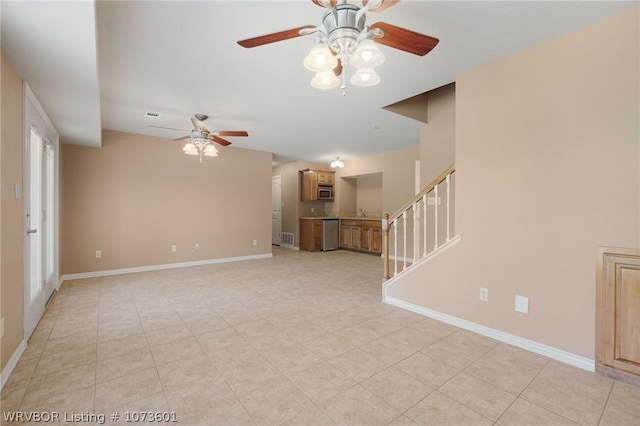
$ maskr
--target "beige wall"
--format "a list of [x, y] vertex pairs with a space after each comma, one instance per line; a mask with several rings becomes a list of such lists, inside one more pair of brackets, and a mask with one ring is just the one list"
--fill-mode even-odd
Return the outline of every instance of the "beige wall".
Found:
[[[382, 173], [382, 213], [392, 214], [414, 195], [415, 161], [419, 159], [419, 145], [394, 151], [344, 161], [345, 167], [336, 171], [336, 192], [338, 196], [338, 201], [327, 212], [332, 215], [339, 215], [343, 212], [352, 211], [351, 204], [348, 200], [342, 200], [341, 190], [343, 185], [354, 186], [345, 182], [342, 178], [355, 177], [377, 173]], [[351, 193], [355, 194], [355, 190], [350, 187]], [[416, 135], [417, 144], [419, 135]]]
[[381, 172], [369, 175], [363, 176], [356, 178], [357, 185], [356, 192], [356, 211], [362, 210], [367, 216], [374, 217], [382, 217], [382, 207], [383, 203], [382, 196], [382, 189], [383, 177]]
[[420, 187], [423, 188], [455, 161], [455, 82], [428, 92], [427, 124], [422, 125], [420, 131]]
[[[594, 359], [595, 285], [596, 250], [598, 246], [640, 247], [639, 76], [639, 13], [637, 9], [460, 75], [456, 84], [456, 138], [457, 194], [456, 226], [462, 236], [461, 242], [417, 269], [390, 289], [390, 296]], [[529, 315], [514, 312], [514, 298], [516, 294], [530, 297]], [[489, 288], [489, 302], [478, 301], [478, 287]]]
[[[98, 149], [69, 145], [64, 147], [62, 223], [63, 274], [84, 272], [271, 253], [270, 211], [271, 207], [271, 153], [233, 148], [220, 148], [218, 158], [206, 158], [199, 164], [197, 157], [183, 155], [180, 143], [166, 139], [109, 131], [103, 131], [103, 148]], [[96, 259], [95, 251], [102, 250], [102, 259]], [[172, 253], [170, 247], [177, 244], [177, 252]], [[200, 251], [193, 250], [196, 243], [200, 244]]]
[[0, 212], [2, 233], [0, 253], [1, 294], [2, 294], [0, 315], [5, 319], [5, 334], [1, 341], [1, 368], [3, 369], [23, 338], [23, 227], [23, 200], [14, 198], [14, 183], [22, 186], [23, 180], [22, 172], [23, 160], [23, 88], [21, 79], [2, 51], [1, 86], [1, 102], [2, 106], [1, 129], [1, 137], [2, 141], [0, 157], [1, 165], [1, 208]]

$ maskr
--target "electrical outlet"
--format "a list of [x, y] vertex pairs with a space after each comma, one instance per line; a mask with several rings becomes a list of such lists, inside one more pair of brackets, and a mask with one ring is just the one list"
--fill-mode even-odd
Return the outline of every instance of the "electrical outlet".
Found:
[[253, 242], [253, 246], [257, 246], [257, 240], [254, 239]]
[[195, 243], [194, 249], [195, 251], [199, 251], [200, 250], [200, 246], [199, 243]]
[[102, 254], [101, 250], [96, 250], [95, 255], [96, 258], [102, 258]]
[[482, 301], [488, 301], [489, 296], [489, 292], [487, 288], [480, 288], [479, 291], [479, 299]]
[[171, 245], [171, 252], [177, 252], [177, 247], [174, 243], [174, 245]]
[[5, 329], [4, 322], [4, 318], [0, 318], [0, 340], [4, 335]]

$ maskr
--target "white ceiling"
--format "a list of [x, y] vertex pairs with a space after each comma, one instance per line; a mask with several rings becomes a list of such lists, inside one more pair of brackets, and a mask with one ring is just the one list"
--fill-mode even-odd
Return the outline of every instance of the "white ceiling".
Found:
[[[229, 138], [236, 147], [273, 151], [276, 164], [297, 159], [328, 163], [336, 154], [346, 159], [418, 145], [419, 122], [382, 109], [382, 107], [451, 82], [460, 73], [639, 5], [640, 1], [495, 1], [403, 1], [381, 13], [368, 13], [367, 23], [386, 22], [439, 38], [441, 43], [427, 56], [421, 57], [380, 46], [388, 60], [377, 70], [383, 80], [378, 86], [367, 88], [348, 86], [346, 98], [341, 96], [339, 88], [323, 92], [308, 85], [313, 75], [301, 63], [313, 43], [312, 35], [250, 49], [241, 48], [235, 41], [308, 24], [319, 25], [324, 11], [308, 0], [270, 1], [102, 1], [74, 1], [20, 2], [2, 0], [2, 46], [21, 76], [28, 81], [66, 142], [99, 147], [101, 128], [171, 138], [183, 137], [184, 133], [153, 128], [148, 125], [190, 129], [189, 116], [203, 112], [211, 117], [207, 123], [210, 130], [247, 130], [249, 138]], [[146, 110], [162, 113], [159, 119], [145, 117]]]

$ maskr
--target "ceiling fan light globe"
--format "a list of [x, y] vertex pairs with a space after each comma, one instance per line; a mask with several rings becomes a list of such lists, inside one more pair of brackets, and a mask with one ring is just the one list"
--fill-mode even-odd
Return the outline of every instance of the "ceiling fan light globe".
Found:
[[367, 87], [376, 85], [380, 82], [380, 78], [373, 68], [359, 68], [355, 73], [350, 79], [351, 84], [358, 86]]
[[217, 151], [215, 147], [211, 144], [209, 144], [204, 148], [204, 152], [205, 154], [209, 154], [213, 153], [217, 155]]
[[187, 155], [191, 155], [195, 156], [199, 155], [199, 152], [196, 150], [192, 150], [194, 151], [185, 151], [186, 156]]
[[216, 157], [218, 156], [218, 152], [216, 151], [214, 152], [204, 152], [204, 155], [208, 157]]
[[337, 65], [337, 59], [333, 53], [325, 43], [316, 43], [302, 63], [308, 69], [316, 72], [333, 70]]
[[350, 64], [357, 68], [374, 68], [385, 62], [385, 56], [378, 48], [373, 41], [369, 39], [366, 39], [361, 41], [359, 45], [351, 56], [350, 59]]
[[186, 152], [193, 151], [197, 151], [197, 150], [194, 144], [190, 142], [187, 142], [183, 148], [183, 151]]
[[311, 81], [311, 86], [318, 89], [324, 89], [322, 90], [330, 89], [334, 88], [340, 85], [340, 81], [338, 77], [331, 71], [319, 71], [316, 75]]

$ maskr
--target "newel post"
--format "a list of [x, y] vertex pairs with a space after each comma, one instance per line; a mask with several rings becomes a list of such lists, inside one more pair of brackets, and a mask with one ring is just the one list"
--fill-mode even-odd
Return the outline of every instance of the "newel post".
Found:
[[382, 225], [384, 233], [384, 278], [389, 280], [390, 276], [389, 255], [389, 214], [385, 214], [382, 221]]

